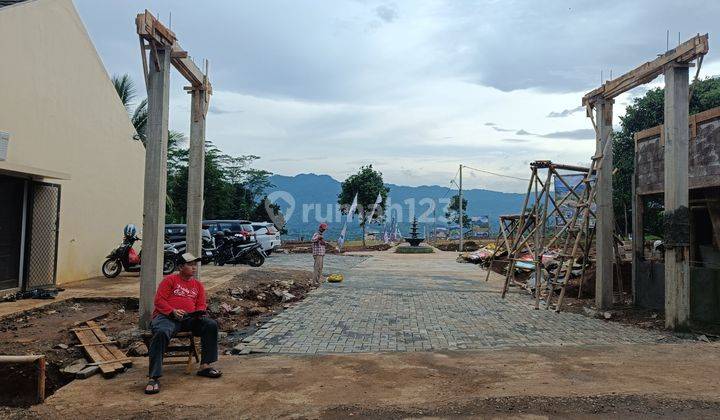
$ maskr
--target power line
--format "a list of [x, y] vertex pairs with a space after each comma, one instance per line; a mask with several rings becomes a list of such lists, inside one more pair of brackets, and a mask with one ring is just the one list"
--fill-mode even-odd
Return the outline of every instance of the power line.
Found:
[[448, 193], [452, 188], [452, 185], [459, 173], [460, 169], [458, 169], [458, 170], [453, 178], [453, 179], [450, 180], [450, 186], [448, 186], [445, 192], [445, 193], [441, 199], [446, 197]]
[[467, 166], [468, 165], [463, 165], [464, 168], [470, 169], [476, 171], [485, 173], [501, 177], [509, 178], [519, 180], [525, 181], [529, 181], [529, 179], [522, 178], [503, 174], [501, 174], [485, 170], [475, 168]]

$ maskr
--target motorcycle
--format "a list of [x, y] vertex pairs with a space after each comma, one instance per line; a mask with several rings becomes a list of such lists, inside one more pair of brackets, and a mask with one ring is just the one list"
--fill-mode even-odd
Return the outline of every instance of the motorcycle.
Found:
[[[204, 229], [202, 232], [202, 242], [201, 263], [204, 265], [209, 263], [215, 261], [216, 247], [214, 239], [208, 230]], [[178, 255], [181, 255], [187, 252], [187, 241], [180, 241], [172, 244], [176, 249], [178, 251]]]
[[218, 232], [215, 237], [217, 247], [216, 250], [215, 261], [216, 265], [222, 266], [226, 264], [246, 264], [252, 267], [258, 267], [264, 264], [266, 257], [261, 244], [257, 242], [249, 240], [241, 235], [226, 236], [223, 232]]
[[[122, 243], [109, 254], [101, 269], [104, 276], [108, 278], [112, 278], [116, 277], [121, 273], [123, 269], [128, 272], [139, 272], [141, 268], [141, 253], [136, 253], [132, 245], [141, 239], [133, 235], [134, 236], [124, 236]], [[164, 244], [163, 270], [163, 274], [168, 275], [175, 271], [177, 266], [178, 251], [173, 245], [169, 244]]]

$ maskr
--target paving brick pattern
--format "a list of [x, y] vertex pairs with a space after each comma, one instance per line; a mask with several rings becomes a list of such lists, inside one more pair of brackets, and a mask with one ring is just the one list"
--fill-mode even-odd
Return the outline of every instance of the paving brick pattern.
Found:
[[[628, 343], [652, 343], [665, 339], [666, 335], [574, 314], [532, 309], [533, 302], [527, 295], [511, 294], [504, 300], [500, 298], [497, 288], [483, 281], [484, 275], [476, 266], [456, 263], [451, 259], [443, 260], [439, 257], [425, 260], [415, 257], [410, 261], [397, 261], [395, 256], [382, 255], [371, 258], [329, 256], [329, 266], [336, 271], [344, 271], [346, 279], [342, 284], [325, 284], [302, 301], [271, 320], [254, 334], [246, 338], [238, 349], [245, 353], [337, 353], [477, 349], [518, 346], [563, 345], [594, 345]], [[278, 266], [307, 265], [307, 261], [292, 255], [273, 261]], [[441, 268], [452, 263], [449, 274]]]

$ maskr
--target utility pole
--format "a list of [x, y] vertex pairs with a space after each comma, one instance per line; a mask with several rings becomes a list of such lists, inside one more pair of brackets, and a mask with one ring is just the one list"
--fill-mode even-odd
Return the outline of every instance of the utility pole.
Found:
[[460, 228], [459, 245], [459, 251], [462, 252], [463, 250], [463, 207], [462, 184], [462, 170], [463, 166], [461, 163], [459, 166], [459, 224]]

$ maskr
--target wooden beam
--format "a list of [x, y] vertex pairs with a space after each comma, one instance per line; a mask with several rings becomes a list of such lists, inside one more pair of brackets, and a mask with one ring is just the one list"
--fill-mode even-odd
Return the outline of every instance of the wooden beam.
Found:
[[195, 87], [201, 87], [211, 91], [211, 87], [204, 74], [191, 59], [188, 54], [180, 45], [177, 40], [176, 34], [164, 25], [147, 10], [137, 15], [136, 20], [137, 33], [142, 38], [146, 40], [152, 45], [159, 45], [170, 48], [171, 64]]
[[623, 93], [636, 87], [649, 82], [664, 72], [665, 66], [672, 63], [681, 64], [687, 64], [696, 59], [706, 54], [709, 50], [708, 41], [708, 34], [696, 36], [683, 43], [676, 48], [668, 51], [664, 54], [654, 60], [647, 62], [615, 79], [606, 82], [601, 86], [582, 97], [582, 106], [594, 106], [595, 102], [600, 98], [611, 99]]

